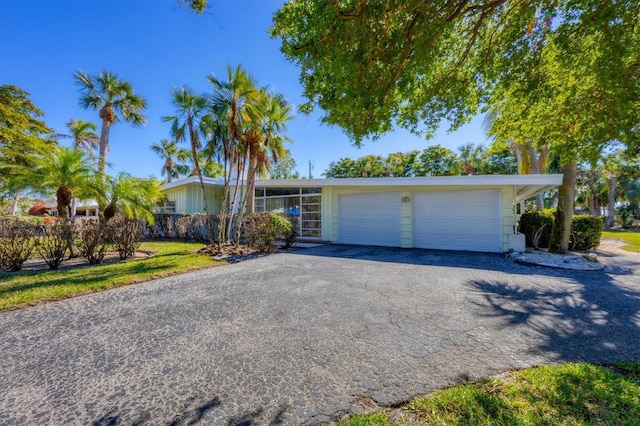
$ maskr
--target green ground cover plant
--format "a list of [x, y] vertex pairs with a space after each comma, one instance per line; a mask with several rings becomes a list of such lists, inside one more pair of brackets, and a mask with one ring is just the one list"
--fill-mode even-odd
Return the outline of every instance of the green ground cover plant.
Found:
[[602, 231], [602, 237], [623, 240], [627, 244], [622, 246], [623, 249], [629, 251], [640, 252], [640, 231]]
[[640, 361], [601, 366], [583, 363], [569, 363], [559, 366], [543, 366], [511, 372], [499, 378], [466, 384], [442, 390], [414, 399], [399, 410], [386, 410], [370, 414], [358, 415], [339, 423], [343, 426], [370, 425], [547, 425], [555, 424], [574, 425], [635, 425], [640, 417]]
[[14, 272], [0, 273], [0, 310], [13, 309], [37, 304], [47, 301], [60, 299], [146, 281], [152, 279], [217, 265], [223, 263], [195, 252], [205, 245], [200, 243], [159, 241], [142, 243], [139, 250], [152, 253], [151, 257], [123, 262], [106, 263], [101, 265], [90, 265], [52, 270]]

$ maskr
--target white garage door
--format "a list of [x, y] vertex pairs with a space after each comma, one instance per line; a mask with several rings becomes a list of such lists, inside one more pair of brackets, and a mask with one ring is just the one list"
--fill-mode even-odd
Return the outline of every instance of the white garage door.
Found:
[[346, 244], [393, 246], [399, 247], [401, 243], [401, 192], [385, 192], [383, 193], [351, 194], [340, 195], [338, 199], [338, 242]]
[[414, 246], [420, 248], [498, 252], [502, 252], [501, 235], [501, 192], [496, 190], [479, 190], [474, 191], [418, 193], [414, 194], [414, 209], [413, 213], [414, 227]]

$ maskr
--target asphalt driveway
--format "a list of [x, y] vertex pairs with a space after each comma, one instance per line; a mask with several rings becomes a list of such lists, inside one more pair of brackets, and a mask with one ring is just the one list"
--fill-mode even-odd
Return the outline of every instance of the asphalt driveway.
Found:
[[392, 405], [432, 390], [526, 366], [581, 360], [596, 362], [640, 359], [640, 257], [607, 258], [608, 268], [600, 272], [572, 272], [513, 264], [502, 255], [338, 246], [327, 246], [270, 256], [25, 309], [0, 313], [0, 424], [169, 424], [217, 424], [240, 425], [267, 424], [314, 424], [330, 422], [372, 400], [381, 405]]

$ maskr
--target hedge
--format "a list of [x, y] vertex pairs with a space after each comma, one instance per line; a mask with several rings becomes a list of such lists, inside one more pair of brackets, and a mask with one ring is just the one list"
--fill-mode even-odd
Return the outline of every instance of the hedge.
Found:
[[[551, 209], [547, 209], [540, 211], [526, 212], [520, 216], [520, 232], [525, 234], [527, 247], [548, 248], [552, 229], [555, 221], [555, 210]], [[603, 224], [602, 218], [598, 216], [582, 215], [575, 215], [572, 219], [572, 223], [570, 249], [577, 250], [586, 250], [597, 247], [600, 242]]]
[[[526, 245], [530, 247], [543, 248], [548, 248], [550, 241], [551, 232], [554, 222], [554, 214], [553, 210], [546, 209], [546, 210], [526, 212], [521, 215], [520, 220], [520, 232], [526, 235]], [[537, 238], [537, 244], [533, 241]]]
[[598, 216], [582, 215], [575, 215], [572, 220], [572, 248], [578, 250], [586, 250], [597, 247], [600, 243], [601, 233], [602, 235], [603, 222], [602, 218]]

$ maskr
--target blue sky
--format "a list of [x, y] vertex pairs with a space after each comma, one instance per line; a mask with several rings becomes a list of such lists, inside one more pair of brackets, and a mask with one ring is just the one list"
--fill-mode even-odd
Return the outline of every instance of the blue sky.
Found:
[[[205, 76], [212, 74], [225, 79], [227, 66], [241, 64], [259, 83], [285, 95], [294, 106], [303, 102], [297, 68], [279, 52], [279, 40], [270, 38], [267, 31], [271, 24], [271, 16], [283, 2], [272, 0], [211, 0], [207, 14], [197, 15], [177, 6], [176, 0], [0, 0], [0, 84], [13, 84], [29, 92], [33, 101], [44, 113], [45, 122], [60, 133], [65, 133], [65, 124], [71, 118], [99, 123], [98, 113], [80, 108], [78, 87], [74, 84], [73, 73], [80, 69], [93, 75], [102, 70], [111, 71], [132, 84], [136, 92], [147, 100], [146, 126], [135, 128], [123, 122], [112, 127], [110, 137], [109, 174], [125, 171], [139, 177], [160, 176], [162, 160], [150, 151], [149, 145], [169, 136], [169, 124], [161, 122], [161, 117], [173, 114], [170, 98], [171, 89], [183, 85], [203, 93], [211, 90]], [[320, 124], [321, 110], [309, 116], [298, 113], [288, 126], [287, 134], [294, 142], [288, 145], [302, 175], [306, 175], [311, 161], [313, 177], [320, 177], [330, 162], [345, 157], [355, 158], [370, 154], [386, 155], [392, 152], [404, 152], [437, 143], [452, 149], [469, 142], [487, 143], [479, 117], [453, 134], [447, 134], [445, 125], [434, 139], [428, 141], [399, 130], [374, 142], [366, 142], [361, 149], [355, 148], [339, 128]]]

